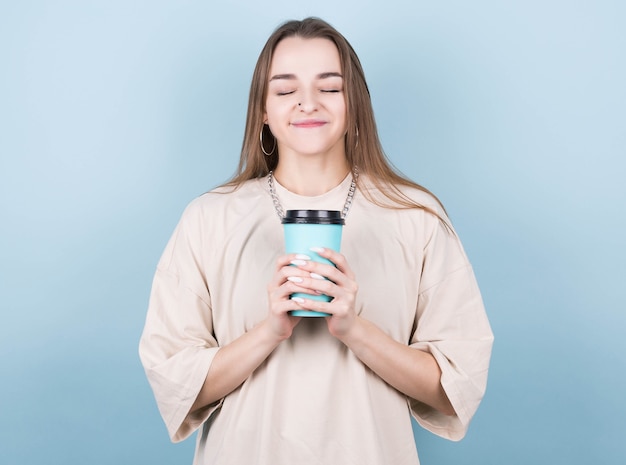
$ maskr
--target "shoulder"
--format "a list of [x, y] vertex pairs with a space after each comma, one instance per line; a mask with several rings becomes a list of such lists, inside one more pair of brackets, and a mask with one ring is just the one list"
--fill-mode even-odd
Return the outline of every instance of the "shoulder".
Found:
[[[431, 216], [439, 217], [448, 220], [444, 207], [436, 195], [426, 188], [412, 181], [408, 180], [404, 183], [390, 183], [383, 180], [377, 180], [367, 175], [361, 175], [359, 178], [359, 188], [367, 199], [379, 206], [384, 207], [411, 215], [412, 214], [419, 214], [431, 212]], [[415, 208], [407, 208], [408, 204]]]
[[234, 208], [247, 206], [252, 207], [257, 203], [262, 200], [264, 195], [269, 195], [264, 192], [264, 185], [261, 179], [253, 179], [245, 182], [238, 186], [223, 185], [215, 188], [197, 197], [190, 202], [185, 209], [182, 217], [190, 217], [210, 215], [219, 215], [228, 210]]
[[259, 213], [271, 207], [272, 203], [268, 199], [269, 193], [264, 191], [265, 185], [262, 179], [254, 179], [245, 182], [236, 187], [226, 186], [221, 186], [196, 197], [187, 204], [179, 219], [178, 229], [194, 236], [214, 235], [221, 231], [229, 231], [245, 218], [253, 218]]

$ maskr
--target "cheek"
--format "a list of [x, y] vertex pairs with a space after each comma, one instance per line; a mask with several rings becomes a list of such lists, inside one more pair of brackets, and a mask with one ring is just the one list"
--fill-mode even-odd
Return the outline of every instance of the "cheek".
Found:
[[345, 126], [347, 122], [347, 113], [346, 109], [345, 102], [341, 101], [343, 102], [337, 104], [335, 108], [335, 114], [338, 115], [338, 119], [341, 120], [344, 125]]
[[265, 116], [266, 120], [270, 123], [278, 124], [280, 120], [285, 119], [288, 114], [288, 109], [286, 105], [282, 104], [269, 100], [266, 104]]
[[343, 119], [346, 119], [347, 113], [345, 98], [338, 98], [334, 103], [334, 110], [336, 114], [341, 115], [342, 115]]

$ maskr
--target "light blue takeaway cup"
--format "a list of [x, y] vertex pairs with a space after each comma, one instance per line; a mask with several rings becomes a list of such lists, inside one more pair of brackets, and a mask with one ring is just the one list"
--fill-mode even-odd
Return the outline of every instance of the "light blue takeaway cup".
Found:
[[[310, 247], [323, 247], [339, 252], [340, 248], [344, 221], [340, 211], [326, 210], [287, 210], [282, 221], [284, 232], [286, 253], [292, 253], [308, 255], [312, 261], [333, 265], [333, 263], [312, 251]], [[289, 313], [294, 316], [309, 317], [325, 317], [331, 314], [321, 312], [302, 310], [294, 310]], [[290, 297], [299, 297], [314, 300], [329, 302], [332, 298], [326, 295], [316, 295], [300, 293], [294, 293]]]

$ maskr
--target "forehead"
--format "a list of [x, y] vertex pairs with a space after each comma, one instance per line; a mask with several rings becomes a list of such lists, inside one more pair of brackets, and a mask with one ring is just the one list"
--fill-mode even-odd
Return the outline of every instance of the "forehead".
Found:
[[294, 74], [298, 77], [305, 77], [327, 72], [341, 72], [341, 64], [338, 51], [336, 45], [330, 40], [322, 38], [306, 39], [298, 37], [289, 37], [279, 42], [274, 51], [270, 67], [270, 77], [277, 74]]

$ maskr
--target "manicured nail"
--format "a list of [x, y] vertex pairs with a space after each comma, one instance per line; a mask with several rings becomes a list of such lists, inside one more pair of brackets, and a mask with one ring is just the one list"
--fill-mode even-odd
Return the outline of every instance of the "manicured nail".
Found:
[[292, 282], [299, 283], [303, 282], [303, 279], [299, 277], [293, 276], [291, 276], [287, 278], [287, 279]]
[[325, 252], [326, 249], [321, 247], [312, 247], [309, 249], [317, 253], [321, 253]]
[[307, 263], [307, 261], [303, 260], [295, 259], [297, 260], [293, 260], [290, 262], [292, 265], [299, 266], [306, 265]]
[[297, 303], [304, 303], [304, 299], [299, 297], [292, 297], [291, 300], [295, 301]]
[[301, 254], [296, 254], [295, 258], [297, 259], [304, 260], [311, 260], [311, 257], [307, 256], [309, 255]]
[[312, 273], [314, 272], [310, 273], [310, 277], [314, 279], [322, 280], [326, 279], [324, 277], [316, 273]]

